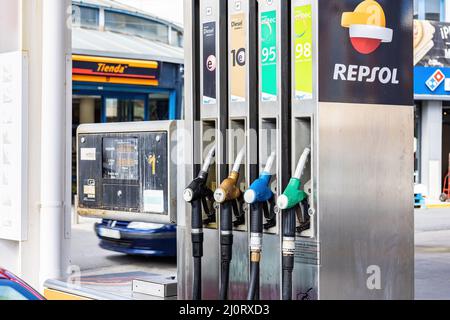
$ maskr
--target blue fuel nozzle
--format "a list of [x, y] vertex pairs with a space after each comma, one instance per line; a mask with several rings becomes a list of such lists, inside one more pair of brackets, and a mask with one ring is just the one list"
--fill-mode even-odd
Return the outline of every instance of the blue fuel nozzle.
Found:
[[273, 197], [273, 193], [269, 185], [272, 175], [265, 172], [263, 172], [259, 178], [253, 182], [247, 191], [245, 192], [244, 197], [245, 202], [249, 204], [260, 202], [264, 202], [269, 200]]

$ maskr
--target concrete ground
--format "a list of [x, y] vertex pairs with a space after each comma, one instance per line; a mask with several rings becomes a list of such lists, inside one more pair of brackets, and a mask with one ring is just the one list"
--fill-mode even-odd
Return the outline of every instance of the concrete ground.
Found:
[[450, 209], [429, 209], [427, 210], [416, 210], [415, 215], [415, 291], [416, 299], [440, 299], [450, 300]]
[[[450, 299], [450, 209], [415, 210], [415, 243], [416, 247], [415, 254], [415, 291], [416, 299]], [[160, 258], [138, 257], [129, 256], [104, 250], [98, 246], [98, 240], [93, 230], [94, 219], [80, 218], [80, 224], [73, 225], [72, 238], [72, 264], [79, 267], [83, 276], [97, 275], [111, 273], [141, 271], [165, 275], [176, 275], [176, 258]]]

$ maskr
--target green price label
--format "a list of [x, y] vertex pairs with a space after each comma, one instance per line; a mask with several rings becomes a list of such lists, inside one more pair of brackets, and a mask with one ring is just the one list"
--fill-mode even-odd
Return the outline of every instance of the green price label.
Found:
[[260, 55], [261, 53], [261, 97], [262, 101], [277, 101], [277, 65], [278, 61], [277, 48], [277, 22], [276, 11], [269, 11], [267, 12], [262, 12], [260, 17], [261, 29], [261, 44], [260, 46], [261, 50]]
[[313, 63], [312, 56], [313, 58], [312, 45], [312, 8], [310, 4], [308, 5], [299, 6], [294, 8], [294, 25], [295, 31], [294, 35], [295, 55], [295, 98], [299, 100], [305, 100], [312, 99], [313, 91]]

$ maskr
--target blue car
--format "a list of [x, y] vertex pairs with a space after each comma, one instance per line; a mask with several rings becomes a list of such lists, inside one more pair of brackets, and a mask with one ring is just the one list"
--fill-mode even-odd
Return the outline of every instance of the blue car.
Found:
[[176, 256], [176, 225], [169, 225], [149, 223], [108, 220], [104, 219], [101, 223], [95, 223], [95, 231], [100, 240], [100, 247], [104, 249], [131, 255], [155, 256], [166, 257], [172, 257]]

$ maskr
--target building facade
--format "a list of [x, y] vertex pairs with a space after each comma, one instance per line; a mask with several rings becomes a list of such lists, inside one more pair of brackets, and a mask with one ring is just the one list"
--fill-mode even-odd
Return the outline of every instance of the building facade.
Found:
[[416, 144], [415, 163], [416, 183], [424, 186], [428, 197], [433, 200], [438, 200], [442, 193], [444, 180], [449, 170], [450, 138], [450, 45], [447, 41], [450, 35], [450, 0], [414, 0], [415, 33], [414, 37], [415, 57], [415, 113], [416, 121], [415, 132]]
[[183, 31], [181, 26], [146, 14], [139, 13], [129, 7], [107, 0], [90, 0], [88, 1], [73, 1], [73, 30], [72, 39], [73, 61], [73, 121], [75, 126], [82, 123], [101, 122], [114, 122], [177, 119], [181, 116], [183, 93]]
[[[72, 51], [73, 109], [72, 119], [74, 140], [79, 124], [90, 123], [125, 122], [182, 119], [184, 82], [184, 73], [183, 28], [178, 24], [139, 12], [134, 8], [109, 0], [73, 0], [72, 5]], [[73, 165], [74, 175], [73, 188], [75, 185], [75, 149], [73, 149]]]

